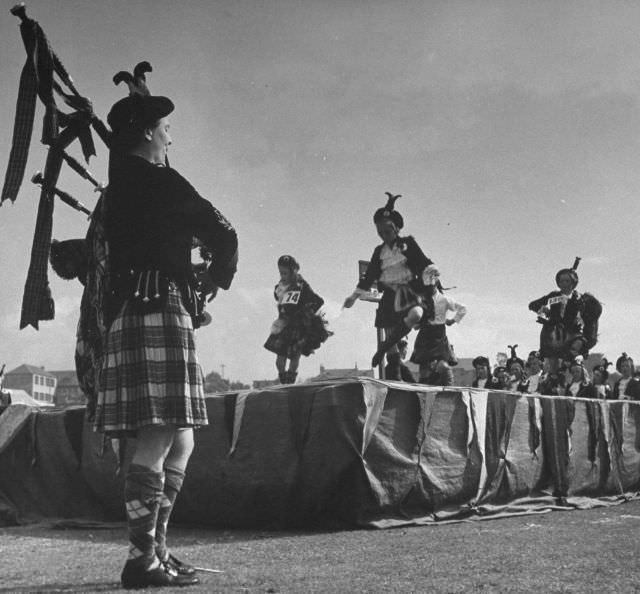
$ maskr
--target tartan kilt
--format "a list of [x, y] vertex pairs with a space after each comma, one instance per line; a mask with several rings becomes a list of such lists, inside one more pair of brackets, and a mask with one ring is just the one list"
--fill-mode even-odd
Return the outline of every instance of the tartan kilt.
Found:
[[108, 330], [104, 348], [103, 365], [100, 372], [94, 429], [113, 435], [134, 435], [139, 428], [152, 425], [174, 425], [179, 428], [194, 427], [208, 424], [204, 392], [204, 378], [196, 353], [192, 321], [182, 302], [179, 289], [171, 282], [165, 307], [159, 312], [143, 314], [137, 312], [129, 300], [125, 303]]

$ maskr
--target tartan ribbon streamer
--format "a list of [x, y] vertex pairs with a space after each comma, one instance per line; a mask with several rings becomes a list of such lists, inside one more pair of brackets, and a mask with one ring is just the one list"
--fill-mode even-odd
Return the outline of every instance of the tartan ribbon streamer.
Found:
[[51, 239], [54, 196], [43, 187], [40, 198], [36, 224], [36, 232], [32, 246], [31, 259], [23, 296], [20, 329], [30, 325], [38, 329], [38, 320], [50, 320], [54, 318], [54, 303], [52, 298], [47, 276], [47, 266]]
[[[54, 97], [54, 89], [64, 97], [66, 103], [71, 104], [71, 96], [65, 95], [53, 78], [54, 72], [76, 93], [66, 69], [51, 47], [41, 27], [36, 21], [27, 18], [19, 25], [27, 56], [21, 75], [17, 102], [11, 151], [4, 184], [0, 198], [0, 205], [7, 199], [15, 201], [23, 179], [29, 150], [34, 120], [36, 95], [40, 97], [45, 109], [41, 141], [46, 145], [52, 145], [58, 137], [59, 125], [58, 119], [60, 115]], [[79, 111], [89, 111], [82, 114], [84, 128], [79, 134], [85, 159], [96, 154], [89, 128], [91, 121], [91, 103], [79, 97], [76, 101], [85, 102], [81, 105], [73, 105]]]
[[76, 136], [76, 131], [70, 126], [63, 130], [54, 144], [49, 150], [45, 167], [44, 181], [40, 198], [29, 268], [23, 296], [20, 329], [30, 325], [38, 329], [38, 320], [50, 320], [54, 318], [54, 305], [48, 282], [48, 264], [52, 232], [52, 224], [54, 201], [53, 189], [58, 178], [63, 159], [62, 152]]
[[[39, 320], [49, 320], [54, 318], [54, 305], [47, 277], [51, 238], [54, 201], [53, 189], [56, 185], [62, 164], [62, 152], [74, 139], [79, 138], [85, 159], [96, 153], [90, 130], [93, 116], [91, 103], [77, 93], [65, 68], [52, 49], [40, 25], [32, 19], [26, 18], [19, 25], [27, 57], [21, 76], [10, 157], [4, 185], [0, 197], [0, 204], [7, 199], [15, 201], [24, 176], [33, 128], [36, 94], [46, 106], [41, 141], [50, 147], [44, 171], [44, 182], [40, 197], [29, 268], [23, 296], [20, 329], [30, 325], [37, 329]], [[64, 114], [58, 111], [53, 91], [60, 93], [66, 103], [76, 109], [76, 113]], [[54, 79], [55, 72], [73, 92], [74, 96], [65, 94]]]
[[17, 102], [11, 151], [0, 200], [0, 205], [7, 199], [15, 202], [24, 175], [32, 133], [38, 83], [34, 72], [33, 59], [32, 55], [28, 55], [21, 74]]
[[14, 131], [9, 163], [0, 200], [0, 205], [5, 199], [15, 200], [24, 176], [33, 127], [36, 94], [40, 97], [46, 108], [43, 126], [42, 139], [43, 144], [50, 144], [57, 136], [57, 110], [53, 94], [53, 82], [54, 62], [51, 48], [45, 35], [38, 23], [30, 19], [21, 22], [20, 29], [27, 56], [21, 75], [14, 125]]

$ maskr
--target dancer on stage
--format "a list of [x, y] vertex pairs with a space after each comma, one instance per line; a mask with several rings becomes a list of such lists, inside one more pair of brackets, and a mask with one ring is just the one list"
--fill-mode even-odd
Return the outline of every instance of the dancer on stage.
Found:
[[300, 266], [293, 256], [284, 255], [279, 258], [277, 263], [281, 281], [274, 288], [274, 296], [278, 306], [278, 317], [272, 325], [271, 332], [264, 345], [266, 349], [276, 354], [276, 362], [280, 383], [285, 384], [293, 384], [296, 380], [300, 356], [308, 356], [333, 334], [327, 329], [327, 324], [323, 316], [318, 313], [318, 309], [324, 304], [324, 300], [314, 292], [299, 272]]
[[[417, 308], [410, 320], [410, 327], [403, 333], [394, 332], [394, 328], [401, 324], [410, 309], [419, 304], [421, 300], [419, 295], [422, 272], [429, 265], [433, 263], [423, 252], [412, 236], [400, 236], [400, 232], [404, 225], [403, 217], [394, 207], [396, 201], [401, 195], [393, 195], [387, 192], [388, 200], [385, 206], [375, 211], [373, 219], [378, 235], [384, 242], [375, 248], [363, 279], [359, 282], [354, 292], [344, 300], [344, 308], [350, 308], [360, 296], [369, 291], [375, 281], [383, 293], [376, 313], [375, 327], [384, 329], [386, 348], [390, 353], [397, 353], [396, 343], [413, 327], [421, 320], [414, 315], [423, 310]], [[399, 364], [393, 364], [398, 358], [392, 357], [392, 367], [389, 379], [401, 379]]]
[[[432, 264], [425, 268], [422, 275], [424, 288], [421, 294], [421, 303], [410, 310], [404, 319], [402, 326], [394, 332], [401, 332], [410, 325], [413, 319], [418, 319], [419, 331], [415, 341], [411, 361], [420, 365], [420, 383], [431, 383], [435, 380], [438, 385], [453, 385], [453, 374], [449, 366], [457, 364], [456, 360], [446, 334], [446, 327], [460, 322], [467, 312], [466, 306], [445, 295], [441, 289], [439, 268]], [[447, 312], [452, 312], [453, 316], [449, 317]], [[416, 307], [422, 310], [416, 312]]]
[[238, 236], [226, 218], [204, 198], [175, 170], [165, 165], [171, 139], [169, 117], [175, 106], [169, 98], [150, 95], [145, 87], [114, 104], [107, 119], [112, 129], [109, 169], [109, 184], [105, 197], [105, 231], [109, 252], [109, 272], [111, 287], [103, 362], [100, 374], [94, 427], [110, 436], [136, 436], [135, 451], [125, 477], [125, 500], [129, 539], [129, 554], [120, 579], [124, 588], [144, 588], [150, 586], [183, 586], [197, 583], [194, 567], [177, 559], [167, 548], [166, 535], [170, 514], [181, 487], [194, 445], [193, 429], [208, 424], [203, 387], [203, 374], [198, 361], [194, 339], [194, 323], [198, 324], [198, 304], [194, 302], [195, 283], [190, 260], [193, 237], [200, 239], [214, 259], [201, 281], [208, 284], [205, 292], [213, 296], [219, 288], [228, 289], [236, 272]]
[[[579, 293], [576, 289], [579, 279], [576, 271], [581, 258], [576, 258], [572, 268], [561, 269], [556, 275], [555, 280], [559, 289], [531, 302], [528, 308], [538, 314], [538, 322], [542, 324], [540, 335], [540, 350], [550, 375], [557, 374], [560, 359], [568, 356], [570, 350], [579, 347], [583, 356], [597, 343], [598, 333], [598, 321], [602, 311], [601, 303], [590, 293]], [[573, 344], [577, 337], [583, 338], [582, 345]]]

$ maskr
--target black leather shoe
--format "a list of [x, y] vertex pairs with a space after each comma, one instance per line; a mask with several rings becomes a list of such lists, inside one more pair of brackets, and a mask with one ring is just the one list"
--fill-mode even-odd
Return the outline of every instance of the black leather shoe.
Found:
[[558, 506], [565, 507], [573, 507], [568, 501], [566, 497], [562, 496], [556, 498], [556, 503]]
[[150, 587], [175, 587], [190, 586], [199, 583], [198, 578], [193, 575], [180, 575], [162, 563], [158, 567], [151, 569], [145, 569], [138, 560], [129, 560], [126, 563], [121, 575], [121, 582], [124, 589], [138, 589]]
[[175, 572], [179, 575], [193, 575], [196, 573], [196, 569], [192, 565], [185, 563], [174, 556], [170, 552], [168, 558], [162, 562], [166, 567]]

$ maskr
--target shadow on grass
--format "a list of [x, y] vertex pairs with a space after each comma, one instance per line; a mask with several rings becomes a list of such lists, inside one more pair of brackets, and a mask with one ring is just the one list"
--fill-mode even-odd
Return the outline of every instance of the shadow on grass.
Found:
[[55, 583], [36, 586], [30, 586], [3, 588], [0, 587], [0, 593], [23, 594], [50, 594], [77, 593], [79, 594], [89, 592], [110, 592], [117, 589], [121, 589], [121, 585], [119, 581], [117, 582], [105, 582], [70, 584], [65, 584]]
[[[274, 540], [285, 538], [336, 534], [354, 531], [361, 532], [361, 528], [346, 528], [342, 530], [322, 530], [318, 529], [300, 530], [278, 530], [216, 529], [204, 526], [198, 527], [179, 524], [170, 526], [169, 534], [174, 546], [188, 546], [194, 544], [217, 544]], [[89, 526], [63, 522], [44, 522], [11, 527], [0, 528], [0, 539], [7, 535], [68, 541], [78, 541], [92, 544], [123, 543], [127, 542], [127, 527], [125, 523], [104, 524]], [[0, 588], [0, 593], [7, 591]]]

